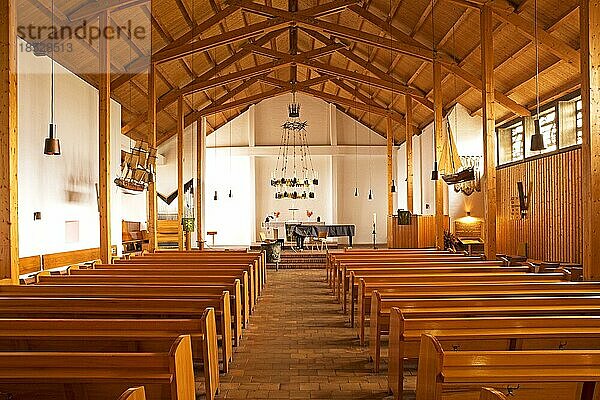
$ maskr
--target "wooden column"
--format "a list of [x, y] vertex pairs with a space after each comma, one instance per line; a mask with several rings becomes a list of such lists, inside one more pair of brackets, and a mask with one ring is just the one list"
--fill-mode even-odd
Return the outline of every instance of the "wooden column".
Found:
[[18, 123], [17, 74], [16, 11], [17, 3], [12, 0], [0, 0], [0, 282], [4, 284], [18, 284], [19, 270], [18, 204]]
[[[111, 103], [110, 88], [111, 84], [110, 73], [111, 64], [110, 59], [110, 46], [109, 39], [104, 35], [100, 35], [99, 44], [99, 203], [100, 225], [100, 256], [103, 263], [108, 263], [112, 262], [111, 251], [111, 204], [110, 200], [111, 182], [110, 148], [111, 126], [111, 116], [110, 111]], [[110, 17], [109, 12], [105, 11], [99, 15], [99, 26], [102, 33], [110, 24]]]
[[[156, 123], [157, 103], [156, 96], [155, 73], [156, 65], [151, 63], [149, 67], [148, 80], [148, 116], [147, 120], [148, 132], [148, 142], [151, 148], [157, 148]], [[147, 197], [147, 223], [149, 238], [149, 251], [153, 252], [158, 248], [157, 239], [157, 198], [156, 183], [157, 175], [155, 170], [154, 176], [148, 186]]]
[[196, 132], [197, 140], [196, 152], [197, 150], [196, 183], [195, 191], [196, 199], [196, 214], [198, 247], [202, 250], [204, 246], [203, 234], [204, 230], [204, 208], [205, 186], [206, 145], [206, 136], [204, 128], [205, 124], [204, 117], [197, 120], [197, 128]]
[[183, 218], [184, 206], [184, 187], [183, 168], [184, 148], [183, 144], [184, 138], [185, 117], [184, 108], [184, 101], [183, 96], [178, 97], [177, 130], [177, 168], [178, 190], [178, 217], [179, 223], [178, 246], [180, 251], [184, 249], [183, 227], [181, 223]]
[[[435, 60], [433, 64], [434, 86], [434, 135], [436, 160], [440, 161], [443, 147], [443, 136], [442, 132], [443, 122], [443, 107], [441, 83], [442, 78], [441, 69], [441, 64]], [[435, 218], [436, 246], [442, 250], [444, 247], [444, 220], [443, 216], [444, 200], [444, 183], [440, 176], [435, 183]]]
[[394, 142], [393, 123], [391, 116], [387, 116], [387, 187], [387, 198], [388, 202], [387, 223], [387, 242], [388, 248], [392, 248], [393, 242], [392, 233], [394, 205], [393, 200], [393, 194], [391, 190], [393, 178], [393, 146]]
[[494, 105], [495, 101], [494, 94], [495, 89], [494, 76], [493, 18], [492, 9], [487, 6], [481, 9], [480, 20], [481, 33], [482, 79], [483, 138], [484, 150], [484, 162], [485, 176], [483, 182], [485, 231], [484, 238], [485, 243], [484, 248], [486, 258], [491, 261], [496, 259], [496, 176], [496, 138]]
[[408, 95], [405, 96], [406, 112], [405, 120], [406, 122], [406, 164], [407, 186], [407, 210], [412, 213], [414, 208], [413, 205], [413, 179], [414, 175], [413, 168], [413, 147], [412, 143], [413, 131], [413, 114], [412, 97]]
[[[583, 112], [582, 176], [583, 202], [583, 267], [585, 280], [600, 280], [600, 246], [597, 245], [600, 239], [600, 69], [600, 0], [581, 1], [580, 6], [581, 51], [581, 89]], [[569, 204], [570, 208], [577, 207], [577, 204]]]

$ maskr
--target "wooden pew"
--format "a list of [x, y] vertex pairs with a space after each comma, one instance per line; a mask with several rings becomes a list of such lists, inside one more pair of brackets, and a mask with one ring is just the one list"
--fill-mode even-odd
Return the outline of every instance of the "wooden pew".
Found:
[[231, 303], [232, 325], [234, 344], [238, 347], [242, 334], [242, 319], [244, 318], [242, 309], [239, 280], [230, 285], [214, 286], [155, 286], [128, 284], [122, 285], [40, 285], [18, 286], [0, 286], [0, 297], [36, 297], [40, 298], [53, 297], [72, 297], [83, 298], [90, 297], [95, 298], [99, 297], [120, 298], [142, 298], [149, 299], [168, 298], [175, 299], [180, 298], [195, 299], [210, 298], [221, 299], [224, 291], [228, 291]]
[[351, 300], [356, 297], [358, 286], [357, 278], [371, 276], [385, 278], [405, 274], [417, 274], [421, 273], [434, 274], [467, 273], [521, 273], [534, 272], [527, 266], [504, 266], [500, 263], [494, 262], [478, 262], [458, 263], [454, 262], [442, 263], [436, 263], [415, 262], [417, 263], [397, 264], [374, 264], [371, 266], [362, 265], [349, 267], [343, 264], [343, 272], [344, 279], [341, 280], [341, 284], [342, 300], [344, 313], [347, 313], [347, 307], [349, 292], [352, 288]]
[[145, 390], [143, 386], [140, 387], [127, 389], [118, 399], [119, 400], [146, 400]]
[[243, 263], [233, 263], [231, 262], [224, 264], [213, 263], [209, 264], [197, 264], [193, 259], [174, 259], [170, 260], [158, 259], [152, 259], [148, 258], [148, 262], [124, 262], [106, 265], [97, 265], [94, 269], [110, 270], [115, 269], [187, 269], [195, 272], [199, 274], [204, 273], [214, 272], [218, 270], [226, 274], [233, 273], [232, 271], [238, 272], [241, 270], [247, 272], [248, 276], [249, 291], [252, 295], [252, 309], [257, 302], [262, 289], [257, 269], [253, 264]]
[[0, 319], [0, 352], [34, 351], [39, 352], [61, 352], [112, 353], [119, 352], [152, 353], [168, 352], [174, 341], [181, 335], [190, 335], [192, 346], [192, 359], [202, 361], [207, 398], [213, 399], [219, 388], [219, 365], [214, 308], [205, 309], [201, 319], [24, 319]]
[[266, 257], [261, 253], [240, 253], [218, 252], [171, 252], [169, 253], [149, 253], [139, 257], [135, 257], [128, 260], [120, 260], [115, 263], [149, 263], [165, 261], [172, 263], [187, 263], [191, 262], [201, 264], [218, 263], [222, 264], [233, 263], [248, 263], [252, 264], [256, 273], [256, 280], [261, 289], [267, 283], [266, 264]]
[[[343, 266], [348, 267], [352, 265], [357, 265], [368, 266], [369, 264], [397, 264], [397, 268], [408, 264], [415, 263], [470, 262], [483, 262], [479, 257], [471, 257], [452, 255], [438, 255], [434, 256], [412, 255], [405, 255], [400, 257], [394, 256], [372, 256], [360, 258], [356, 258], [345, 260], [336, 260], [333, 266], [333, 276], [332, 285], [338, 300], [340, 300], [340, 288], [343, 283], [342, 278], [348, 278], [346, 273], [343, 272]], [[486, 261], [489, 263], [495, 261]], [[379, 268], [385, 268], [383, 265]], [[387, 267], [392, 267], [392, 265], [388, 265]]]
[[75, 276], [87, 276], [91, 277], [98, 276], [153, 276], [176, 277], [190, 277], [190, 279], [196, 280], [203, 282], [205, 278], [211, 278], [215, 277], [233, 279], [239, 279], [240, 283], [248, 281], [247, 290], [249, 298], [249, 305], [252, 311], [256, 305], [257, 299], [257, 290], [255, 285], [250, 278], [243, 279], [246, 272], [243, 268], [212, 269], [178, 268], [178, 266], [168, 266], [153, 265], [153, 268], [138, 268], [122, 265], [116, 268], [92, 269], [85, 269], [71, 268], [68, 275]]
[[[470, 283], [466, 282], [450, 283], [424, 282], [416, 284], [401, 284], [386, 282], [373, 282], [366, 278], [360, 278], [359, 283], [357, 300], [358, 310], [359, 326], [365, 327], [366, 318], [370, 315], [371, 299], [373, 291], [377, 290], [382, 299], [387, 297], [392, 298], [404, 297], [415, 298], [431, 297], [435, 298], [466, 297], [503, 297], [531, 295], [538, 296], [549, 296], [558, 295], [563, 296], [600, 295], [600, 283], [594, 282], [542, 282], [530, 281], [510, 282], [494, 281]], [[364, 330], [358, 330], [358, 337], [364, 336]], [[352, 316], [354, 309], [352, 304], [351, 310]]]
[[[405, 255], [419, 256], [420, 255], [435, 255], [442, 254], [440, 255], [458, 254], [460, 253], [453, 253], [449, 251], [442, 251], [433, 248], [429, 249], [355, 249], [333, 250], [328, 252], [326, 256], [326, 265], [328, 281], [329, 284], [332, 277], [332, 268], [336, 260], [348, 260], [359, 257], [385, 255], [391, 256], [395, 255], [401, 257]], [[463, 256], [467, 254], [459, 254]]]
[[480, 394], [479, 400], [506, 400], [507, 398], [505, 394], [500, 391], [492, 388], [482, 388]]
[[576, 398], [583, 400], [593, 400], [596, 382], [600, 380], [600, 351], [594, 350], [489, 351], [444, 351], [433, 335], [423, 335], [420, 348], [416, 396], [417, 400], [438, 400], [457, 397], [456, 390], [460, 390], [460, 398], [471, 398], [478, 395], [481, 386], [506, 387], [507, 383], [514, 385], [514, 396], [518, 399], [541, 399], [572, 400]]
[[396, 399], [402, 399], [404, 359], [417, 360], [419, 356], [419, 347], [422, 334], [430, 334], [435, 336], [445, 350], [461, 351], [482, 350], [499, 351], [557, 349], [563, 350], [584, 349], [593, 349], [600, 350], [600, 316], [536, 316], [437, 318], [405, 318], [401, 310], [394, 307], [391, 312], [389, 351], [388, 380], [389, 388]]
[[[133, 276], [120, 275], [84, 276], [79, 275], [57, 276], [51, 276], [41, 273], [36, 278], [36, 285], [70, 285], [75, 284], [96, 285], [131, 285], [176, 286], [224, 286], [234, 284], [237, 278], [232, 276], [210, 277], [203, 277], [199, 280], [190, 278], [186, 276], [160, 276], [156, 275], [150, 276], [131, 275]], [[244, 274], [241, 280], [240, 290], [242, 298], [242, 305], [244, 312], [244, 324], [248, 325], [248, 317], [253, 313], [252, 308], [253, 300], [248, 291], [247, 274]]]
[[427, 298], [415, 299], [406, 298], [382, 299], [376, 290], [372, 295], [370, 326], [369, 347], [370, 356], [374, 362], [374, 370], [379, 371], [381, 347], [381, 336], [389, 332], [389, 327], [391, 308], [396, 307], [406, 314], [412, 312], [425, 315], [426, 311], [437, 316], [449, 317], [455, 314], [471, 316], [487, 315], [500, 316], [564, 315], [570, 314], [579, 315], [590, 315], [600, 313], [600, 296], [560, 297], [535, 297], [531, 296], [494, 298], [487, 297], [445, 298], [439, 298], [431, 299]]
[[[443, 274], [400, 274], [396, 276], [385, 276], [381, 277], [377, 276], [362, 277], [367, 283], [379, 283], [396, 281], [405, 284], [432, 284], [430, 285], [453, 284], [459, 281], [466, 284], [487, 283], [507, 283], [530, 282], [551, 282], [555, 283], [560, 282], [565, 278], [564, 274], [558, 273], [550, 273], [542, 274], [500, 272], [496, 273], [465, 273]], [[364, 344], [365, 330], [364, 316], [368, 311], [360, 309], [358, 311], [358, 335], [361, 340], [361, 344]]]
[[49, 318], [53, 319], [70, 318], [88, 319], [93, 318], [122, 318], [126, 319], [139, 318], [183, 319], [190, 318], [194, 319], [201, 318], [205, 308], [214, 308], [217, 321], [217, 332], [222, 338], [222, 353], [223, 371], [228, 372], [230, 362], [233, 354], [231, 320], [229, 293], [225, 291], [221, 299], [142, 299], [120, 298], [63, 298], [9, 297], [0, 297], [0, 315], [5, 318]]
[[169, 350], [161, 353], [89, 353], [67, 352], [0, 352], [0, 392], [11, 393], [14, 399], [73, 398], [84, 398], [90, 400], [103, 400], [109, 398], [116, 398], [127, 388], [137, 385], [144, 385], [148, 399], [195, 400], [195, 389], [190, 336], [182, 336], [177, 338]]

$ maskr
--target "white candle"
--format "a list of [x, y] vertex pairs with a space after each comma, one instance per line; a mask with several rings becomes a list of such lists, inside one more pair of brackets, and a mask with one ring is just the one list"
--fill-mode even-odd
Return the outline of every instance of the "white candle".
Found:
[[377, 226], [376, 225], [376, 213], [373, 213], [373, 225]]

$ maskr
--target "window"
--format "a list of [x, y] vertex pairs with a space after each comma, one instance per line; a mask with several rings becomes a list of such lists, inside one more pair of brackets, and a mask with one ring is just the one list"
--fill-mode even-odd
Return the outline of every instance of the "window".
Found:
[[582, 101], [580, 97], [576, 102], [576, 141], [577, 145], [582, 143], [582, 130], [583, 122], [582, 105]]
[[544, 139], [544, 144], [546, 148], [543, 152], [548, 152], [553, 151], [557, 149], [557, 114], [556, 109], [557, 108], [553, 107], [545, 111], [540, 112], [539, 120], [541, 133]]
[[515, 126], [508, 128], [510, 129], [511, 145], [511, 161], [522, 160], [524, 156], [524, 127], [522, 122]]
[[524, 157], [524, 124], [521, 119], [519, 122], [506, 128], [500, 128], [497, 130], [498, 146], [498, 163], [501, 164], [509, 163], [515, 161], [522, 160]]

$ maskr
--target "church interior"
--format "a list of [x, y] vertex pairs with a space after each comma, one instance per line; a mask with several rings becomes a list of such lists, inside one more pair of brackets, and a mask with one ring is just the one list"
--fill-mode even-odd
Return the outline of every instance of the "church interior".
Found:
[[0, 0], [0, 400], [210, 400], [235, 399], [492, 400], [600, 400], [600, 246], [600, 143], [600, 0]]

